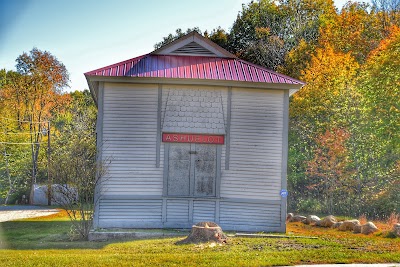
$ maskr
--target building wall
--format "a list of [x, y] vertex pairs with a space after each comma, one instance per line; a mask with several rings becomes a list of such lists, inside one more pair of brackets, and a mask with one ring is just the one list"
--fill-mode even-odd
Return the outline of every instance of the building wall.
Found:
[[[163, 85], [137, 85], [118, 83], [105, 83], [100, 89], [104, 98], [99, 104], [99, 112], [103, 110], [102, 123], [98, 135], [101, 140], [101, 155], [103, 160], [110, 160], [107, 175], [104, 179], [100, 197], [96, 208], [95, 227], [138, 227], [142, 228], [173, 227], [190, 227], [194, 223], [201, 221], [215, 221], [227, 230], [268, 231], [282, 231], [284, 224], [281, 219], [282, 215], [281, 209], [282, 203], [279, 193], [282, 185], [282, 153], [284, 137], [284, 91], [203, 86]], [[179, 198], [163, 197], [164, 167], [164, 152], [166, 145], [160, 141], [160, 132], [163, 121], [168, 91], [177, 89], [182, 90], [219, 90], [221, 94], [227, 132], [225, 144], [221, 148], [220, 198]]]

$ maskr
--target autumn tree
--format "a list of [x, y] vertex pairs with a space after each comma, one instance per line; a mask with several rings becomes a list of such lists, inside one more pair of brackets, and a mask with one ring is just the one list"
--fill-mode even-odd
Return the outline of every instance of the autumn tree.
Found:
[[323, 47], [329, 45], [334, 48], [335, 51], [345, 53], [350, 53], [359, 63], [363, 63], [370, 52], [375, 49], [384, 35], [379, 25], [378, 18], [374, 12], [370, 11], [370, 7], [367, 3], [352, 2], [348, 2], [336, 16], [334, 20], [324, 25], [320, 30], [319, 47]]
[[349, 53], [336, 53], [332, 47], [328, 46], [329, 47], [317, 49], [304, 70], [303, 70], [300, 78], [308, 84], [298, 92], [291, 98], [290, 111], [289, 152], [288, 186], [292, 194], [289, 195], [291, 204], [297, 205], [307, 192], [307, 187], [310, 185], [306, 175], [308, 166], [307, 162], [313, 159], [316, 150], [321, 148], [321, 143], [317, 142], [317, 137], [323, 135], [328, 129], [346, 129], [352, 125], [355, 111], [358, 101], [358, 97], [354, 87], [354, 79], [356, 76], [359, 65]]
[[394, 26], [400, 27], [400, 0], [372, 0], [371, 2], [379, 20], [381, 28], [386, 35], [390, 33], [390, 29], [393, 25]]
[[314, 156], [307, 164], [307, 168], [306, 175], [310, 180], [307, 186], [308, 192], [307, 196], [318, 200], [325, 203], [322, 206], [327, 210], [319, 210], [332, 214], [340, 212], [349, 211], [351, 200], [351, 196], [355, 194], [352, 176], [353, 172], [351, 168], [350, 160], [348, 151], [346, 147], [346, 142], [349, 138], [350, 134], [347, 130], [340, 128], [334, 128], [328, 129], [322, 134], [316, 136], [316, 146], [314, 152]]
[[[29, 158], [29, 147], [27, 143], [30, 137], [30, 132], [22, 130], [21, 113], [21, 104], [23, 100], [20, 96], [10, 95], [11, 92], [17, 92], [22, 85], [23, 81], [22, 76], [18, 73], [14, 71], [7, 71], [3, 68], [0, 72], [0, 160], [0, 199], [2, 198], [5, 204], [13, 203], [15, 200], [14, 196], [26, 194], [25, 191], [27, 183], [27, 166], [31, 166]], [[14, 101], [11, 100], [15, 97]]]
[[28, 53], [24, 53], [16, 59], [16, 63], [17, 74], [13, 76], [12, 81], [3, 87], [2, 92], [3, 96], [2, 100], [9, 113], [9, 118], [15, 119], [18, 123], [18, 130], [29, 131], [30, 135], [29, 141], [31, 144], [31, 160], [32, 164], [30, 184], [30, 204], [33, 200], [33, 192], [38, 170], [38, 164], [39, 154], [44, 132], [48, 126], [47, 122], [52, 118], [53, 114], [61, 110], [68, 99], [68, 96], [63, 97], [62, 90], [68, 83], [69, 76], [65, 67], [58, 59], [48, 52], [34, 48]]
[[[366, 186], [364, 193], [370, 196], [367, 200], [372, 208], [374, 196], [380, 195], [384, 192], [388, 192], [392, 185], [396, 185], [396, 181], [400, 179], [398, 169], [400, 158], [400, 86], [400, 60], [399, 56], [400, 52], [400, 29], [395, 26], [391, 28], [390, 36], [381, 42], [377, 48], [371, 53], [361, 71], [357, 81], [357, 88], [362, 98], [360, 109], [363, 111], [363, 115], [360, 119], [358, 138], [361, 142], [355, 142], [356, 145], [355, 158], [361, 165], [359, 172], [362, 176], [363, 182]], [[383, 206], [374, 210], [383, 210]], [[400, 201], [398, 197], [396, 201]]]

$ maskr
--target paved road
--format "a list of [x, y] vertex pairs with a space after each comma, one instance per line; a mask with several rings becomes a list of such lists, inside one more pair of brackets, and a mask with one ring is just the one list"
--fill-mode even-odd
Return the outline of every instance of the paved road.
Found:
[[10, 206], [0, 206], [0, 222], [10, 221], [12, 220], [38, 217], [51, 215], [56, 213], [60, 211], [56, 209], [52, 209], [44, 206], [18, 205], [12, 205]]

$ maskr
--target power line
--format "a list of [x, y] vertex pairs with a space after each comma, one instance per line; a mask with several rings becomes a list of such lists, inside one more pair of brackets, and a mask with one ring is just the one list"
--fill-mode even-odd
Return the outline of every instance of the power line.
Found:
[[15, 119], [3, 117], [0, 116], [0, 119], [8, 120], [13, 121], [24, 123], [28, 123], [39, 124], [43, 124], [48, 122], [47, 120], [39, 122], [28, 121]]
[[36, 145], [44, 143], [45, 142], [0, 142], [0, 144], [13, 145], [30, 145], [34, 144]]
[[9, 132], [4, 132], [2, 133], [0, 132], [1, 135], [7, 135], [11, 134], [16, 135], [29, 135], [44, 134], [41, 132], [21, 132], [17, 133]]

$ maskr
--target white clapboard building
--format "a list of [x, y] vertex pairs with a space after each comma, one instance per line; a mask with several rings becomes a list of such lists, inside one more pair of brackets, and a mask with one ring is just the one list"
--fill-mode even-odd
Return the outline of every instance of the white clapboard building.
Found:
[[225, 230], [285, 232], [286, 226], [286, 185], [288, 142], [288, 110], [289, 96], [305, 85], [297, 80], [242, 60], [197, 33], [193, 32], [151, 53], [85, 73], [89, 87], [98, 107], [97, 133], [99, 160], [111, 159], [97, 194], [94, 228], [189, 228], [199, 221], [212, 221], [217, 223]]

